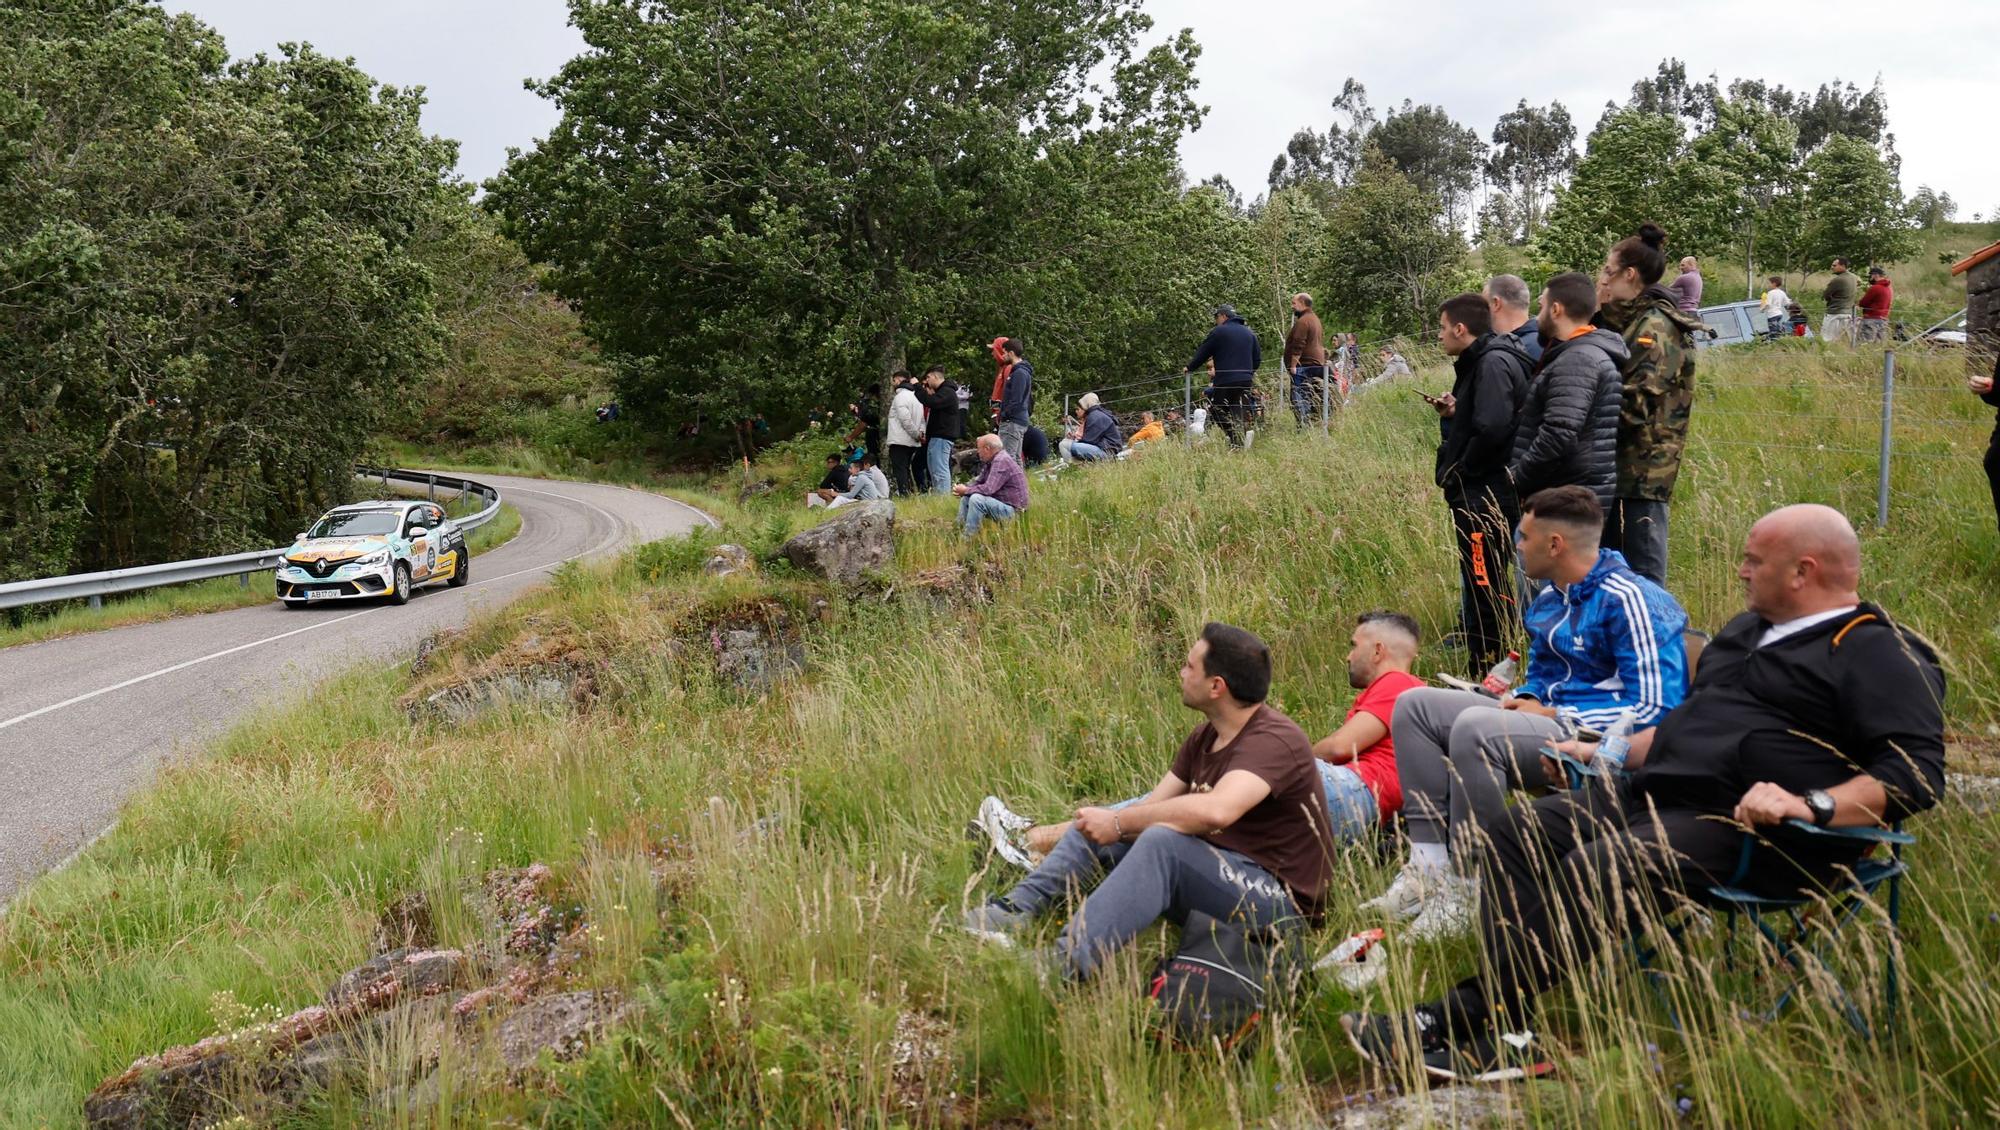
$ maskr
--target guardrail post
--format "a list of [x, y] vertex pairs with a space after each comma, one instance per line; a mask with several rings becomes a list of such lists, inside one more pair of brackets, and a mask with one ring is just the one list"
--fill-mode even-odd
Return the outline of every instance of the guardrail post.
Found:
[[99, 595], [92, 595], [88, 597], [87, 604], [91, 610], [101, 610], [103, 606], [102, 597]]
[[249, 579], [250, 573], [245, 573], [239, 574], [239, 588], [247, 590], [249, 587]]
[[427, 501], [435, 503], [436, 499], [437, 485], [437, 476], [433, 474], [426, 476], [427, 480]]
[[1878, 490], [1876, 523], [1878, 528], [1886, 527], [1890, 501], [1890, 473], [1892, 453], [1893, 407], [1895, 370], [1895, 351], [1891, 348], [1885, 354], [1882, 389], [1880, 439], [1878, 462]]

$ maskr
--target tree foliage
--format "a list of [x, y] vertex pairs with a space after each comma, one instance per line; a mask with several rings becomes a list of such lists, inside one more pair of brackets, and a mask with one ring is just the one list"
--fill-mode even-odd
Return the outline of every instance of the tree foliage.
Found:
[[[1185, 32], [1147, 50], [1137, 40], [1151, 25], [1134, 0], [1070, 0], [1028, 7], [962, 0], [915, 6], [898, 0], [744, 5], [724, 1], [605, 3], [572, 0], [571, 13], [589, 48], [539, 88], [564, 111], [553, 133], [491, 183], [488, 202], [532, 256], [551, 265], [550, 284], [580, 305], [588, 330], [616, 360], [626, 405], [643, 412], [744, 411], [852, 387], [906, 363], [957, 358], [963, 377], [986, 366], [979, 343], [1003, 332], [1023, 337], [1042, 370], [1160, 363], [1203, 324], [1199, 305], [1238, 296], [1214, 293], [1243, 262], [1217, 264], [1214, 227], [1236, 216], [1218, 191], [1183, 192], [1175, 155], [1180, 137], [1200, 120], [1190, 68], [1198, 50]], [[1179, 323], [1164, 339], [1133, 332], [1159, 317]]]
[[1463, 277], [1466, 246], [1458, 231], [1446, 219], [1438, 197], [1419, 188], [1377, 149], [1369, 147], [1354, 182], [1339, 196], [1329, 217], [1325, 236], [1328, 301], [1324, 304], [1335, 318], [1380, 333], [1419, 333], [1430, 324], [1441, 300], [1470, 281]]
[[431, 276], [410, 252], [416, 237], [452, 199], [443, 182], [455, 150], [419, 129], [420, 92], [378, 86], [352, 66], [297, 46], [229, 65], [222, 41], [200, 22], [131, 0], [56, 0], [0, 8], [0, 237], [0, 350], [11, 370], [0, 390], [0, 417], [10, 436], [0, 455], [0, 580], [240, 549], [288, 535], [299, 519], [351, 490], [351, 462], [375, 432], [398, 387], [435, 366], [441, 329], [431, 310]]
[[1417, 188], [1437, 196], [1448, 221], [1456, 228], [1462, 220], [1472, 193], [1481, 183], [1486, 148], [1477, 131], [1461, 125], [1435, 105], [1413, 105], [1407, 98], [1399, 109], [1390, 112], [1369, 136], [1373, 143]]
[[1508, 242], [1532, 239], [1541, 227], [1550, 194], [1563, 185], [1576, 168], [1575, 127], [1564, 104], [1554, 101], [1547, 108], [1530, 106], [1523, 98], [1515, 109], [1500, 116], [1491, 135], [1493, 146], [1486, 168], [1487, 178], [1499, 191], [1483, 219], [1484, 228]]

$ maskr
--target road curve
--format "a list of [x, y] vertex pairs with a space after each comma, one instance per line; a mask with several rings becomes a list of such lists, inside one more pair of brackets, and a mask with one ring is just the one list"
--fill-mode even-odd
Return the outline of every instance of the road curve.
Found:
[[0, 650], [0, 875], [0, 906], [22, 885], [85, 845], [113, 821], [121, 802], [148, 783], [161, 762], [224, 729], [250, 710], [301, 695], [324, 677], [360, 661], [400, 661], [430, 630], [464, 623], [478, 611], [504, 603], [537, 584], [562, 562], [613, 553], [632, 544], [682, 533], [709, 521], [697, 510], [656, 494], [605, 485], [481, 475], [474, 477], [497, 487], [522, 516], [522, 531], [507, 544], [474, 558], [467, 586], [420, 588], [406, 607], [357, 602], [294, 610], [272, 604], [125, 627]]

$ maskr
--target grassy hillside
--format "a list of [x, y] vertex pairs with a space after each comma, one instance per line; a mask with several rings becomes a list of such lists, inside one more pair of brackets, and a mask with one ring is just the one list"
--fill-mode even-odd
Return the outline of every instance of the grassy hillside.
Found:
[[[656, 543], [602, 569], [563, 569], [549, 589], [485, 620], [434, 656], [423, 673], [363, 670], [331, 683], [305, 705], [248, 723], [130, 805], [117, 831], [21, 898], [0, 927], [0, 1111], [9, 1125], [73, 1124], [84, 1092], [140, 1055], [239, 1025], [246, 1010], [291, 1011], [370, 954], [371, 924], [401, 891], [428, 892], [446, 945], [484, 941], [466, 891], [487, 868], [547, 861], [588, 929], [574, 983], [621, 987], [644, 1014], [580, 1060], [421, 1106], [365, 1107], [422, 1049], [389, 1049], [366, 1080], [297, 1116], [297, 1124], [514, 1125], [1316, 1125], [1384, 1095], [1341, 1040], [1333, 1018], [1358, 1000], [1335, 986], [1295, 1004], [1244, 1059], [1165, 1051], [1147, 1036], [1139, 954], [1089, 989], [1046, 992], [1007, 954], [979, 947], [952, 928], [963, 906], [1011, 879], [979, 868], [959, 830], [987, 791], [1047, 815], [1144, 789], [1194, 721], [1173, 693], [1181, 650], [1207, 618], [1251, 626], [1277, 651], [1276, 702], [1317, 735], [1337, 724], [1351, 697], [1341, 660], [1354, 613], [1379, 606], [1410, 610], [1434, 641], [1455, 613], [1449, 526], [1428, 474], [1435, 423], [1417, 398], [1393, 386], [1363, 398], [1326, 439], [1266, 426], [1251, 453], [1174, 449], [1041, 483], [1025, 519], [967, 548], [940, 499], [903, 506], [895, 565], [850, 600], [779, 567], [720, 581], [700, 574], [701, 545]], [[1768, 1026], [1741, 1017], [1773, 990], [1749, 968], [1727, 972], [1700, 939], [1679, 993], [1682, 1037], [1621, 960], [1595, 966], [1544, 1017], [1560, 1075], [1499, 1097], [1511, 1117], [1557, 1125], [1976, 1125], [2000, 1121], [2000, 1053], [1996, 1047], [2000, 826], [1956, 797], [1921, 823], [1907, 923], [1910, 1038], [1894, 1048], [1863, 1043], [1815, 1001]], [[1740, 606], [1733, 561], [1749, 521], [1779, 502], [1815, 500], [1873, 513], [1872, 407], [1880, 357], [1798, 350], [1710, 358], [1674, 520], [1673, 583], [1699, 624], [1715, 628]], [[1866, 593], [1935, 639], [1948, 663], [1953, 739], [1988, 743], [2000, 720], [1999, 547], [1977, 462], [1983, 411], [1961, 394], [1957, 358], [1911, 358], [1902, 375], [1910, 409], [1889, 530], [1866, 533]], [[594, 673], [582, 705], [505, 710], [456, 729], [409, 718], [402, 700], [554, 655]], [[720, 680], [710, 645], [720, 627], [756, 622], [799, 634], [807, 670], [760, 699]], [[1463, 945], [1399, 947], [1379, 999], [1402, 1004], [1468, 972], [1476, 956]], [[1352, 908], [1385, 884], [1393, 860], [1359, 849], [1342, 858], [1326, 938], [1372, 923]], [[797, 465], [724, 534], [762, 552], [813, 517], [792, 509]], [[1443, 1110], [1492, 1111], [1494, 1095], [1472, 1089], [1445, 1095]], [[1457, 662], [1432, 644], [1419, 665], [1426, 674]]]

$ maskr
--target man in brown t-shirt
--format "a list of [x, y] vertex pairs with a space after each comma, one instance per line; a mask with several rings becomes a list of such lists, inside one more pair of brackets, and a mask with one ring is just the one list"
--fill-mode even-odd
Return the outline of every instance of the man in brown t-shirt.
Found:
[[968, 911], [963, 924], [970, 933], [1004, 942], [1063, 900], [1069, 891], [1102, 880], [1068, 923], [1056, 945], [1057, 957], [1069, 977], [1088, 978], [1103, 960], [1161, 917], [1183, 924], [1192, 910], [1254, 929], [1302, 915], [1318, 920], [1334, 850], [1321, 780], [1306, 735], [1287, 716], [1264, 704], [1271, 672], [1270, 650], [1257, 636], [1236, 627], [1210, 622], [1190, 650], [1180, 673], [1182, 702], [1208, 718], [1184, 743], [1171, 768], [1145, 799], [1125, 809], [1080, 808], [1073, 827], [1034, 871], [1005, 896]]

